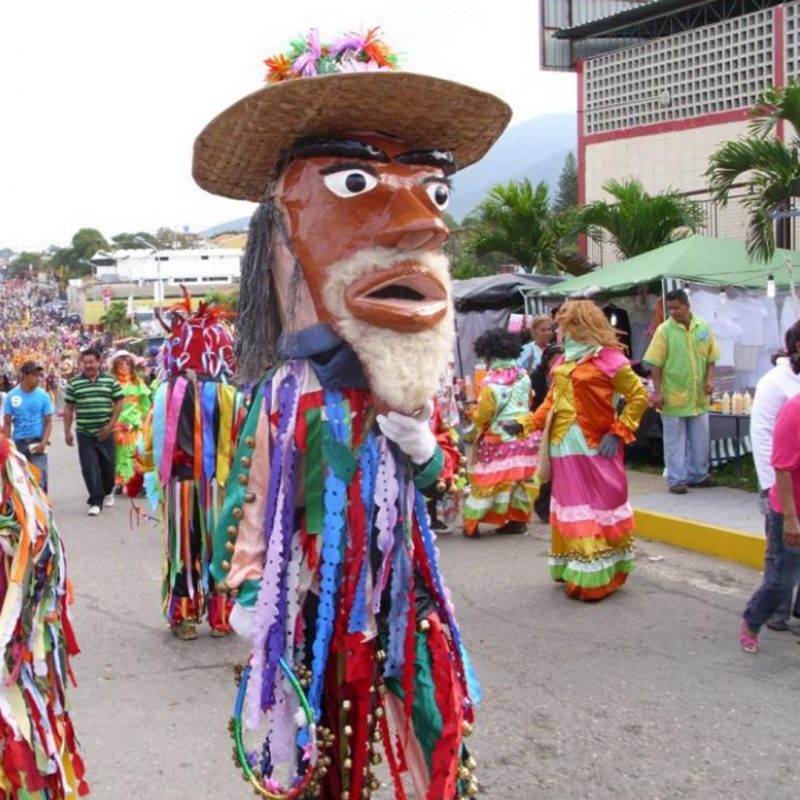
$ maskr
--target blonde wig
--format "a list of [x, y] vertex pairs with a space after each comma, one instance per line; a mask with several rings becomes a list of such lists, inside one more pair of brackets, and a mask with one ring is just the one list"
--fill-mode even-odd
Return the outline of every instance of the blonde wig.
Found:
[[576, 340], [585, 344], [596, 344], [622, 351], [625, 347], [619, 342], [616, 330], [612, 327], [599, 307], [589, 300], [574, 300], [563, 303], [556, 316], [556, 320], [559, 325]]

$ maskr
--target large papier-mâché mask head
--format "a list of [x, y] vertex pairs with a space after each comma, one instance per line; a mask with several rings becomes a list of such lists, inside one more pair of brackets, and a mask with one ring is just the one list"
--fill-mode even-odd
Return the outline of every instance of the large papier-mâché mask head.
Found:
[[317, 319], [341, 331], [342, 318], [353, 318], [373, 327], [409, 333], [431, 329], [448, 315], [450, 290], [447, 271], [438, 260], [430, 258], [448, 238], [448, 230], [442, 218], [450, 197], [449, 176], [455, 168], [450, 154], [443, 151], [413, 151], [401, 142], [377, 134], [353, 133], [332, 137], [309, 139], [298, 143], [275, 188], [275, 197], [282, 211], [287, 233], [306, 281]]

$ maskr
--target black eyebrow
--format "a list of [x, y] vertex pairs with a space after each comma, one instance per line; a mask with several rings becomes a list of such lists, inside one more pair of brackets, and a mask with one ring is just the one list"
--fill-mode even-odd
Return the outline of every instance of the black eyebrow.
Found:
[[442, 169], [447, 176], [451, 175], [455, 173], [456, 169], [456, 163], [453, 155], [450, 151], [434, 149], [436, 150], [411, 150], [394, 157], [394, 161], [404, 164], [409, 164], [438, 167]]
[[290, 155], [291, 159], [318, 157], [339, 157], [377, 161], [381, 163], [390, 163], [390, 158], [385, 152], [371, 144], [357, 140], [351, 139], [311, 137], [298, 140], [293, 147]]
[[444, 184], [451, 188], [452, 182], [448, 176], [438, 177], [440, 176], [430, 176], [425, 178], [422, 182], [423, 185], [431, 183], [435, 183]]
[[378, 178], [377, 171], [369, 163], [365, 163], [356, 161], [354, 162], [346, 162], [334, 164], [319, 170], [319, 174], [326, 175], [342, 171], [357, 169], [366, 172], [374, 177]]

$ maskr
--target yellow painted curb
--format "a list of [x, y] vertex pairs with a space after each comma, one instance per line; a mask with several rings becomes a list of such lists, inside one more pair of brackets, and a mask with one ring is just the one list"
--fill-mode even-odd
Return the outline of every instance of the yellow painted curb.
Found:
[[703, 553], [743, 564], [758, 569], [763, 568], [765, 545], [764, 537], [683, 518], [679, 518], [642, 509], [634, 509], [635, 523], [635, 535], [640, 538], [659, 541], [685, 549]]

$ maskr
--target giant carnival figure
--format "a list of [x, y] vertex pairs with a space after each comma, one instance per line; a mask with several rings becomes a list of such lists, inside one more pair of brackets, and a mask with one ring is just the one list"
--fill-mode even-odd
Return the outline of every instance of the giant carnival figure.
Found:
[[[437, 443], [429, 421], [433, 399], [452, 353], [454, 330], [448, 262], [438, 251], [449, 235], [444, 220], [453, 172], [480, 159], [509, 122], [510, 109], [495, 97], [453, 82], [393, 70], [395, 59], [374, 31], [323, 45], [314, 30], [288, 54], [269, 59], [268, 85], [231, 106], [209, 123], [195, 142], [194, 177], [204, 189], [229, 197], [257, 201], [243, 265], [237, 334], [240, 379], [252, 385], [222, 517], [216, 532], [212, 577], [236, 599], [231, 622], [253, 644], [250, 663], [242, 675], [232, 729], [243, 774], [263, 798], [363, 798], [381, 785], [375, 766], [385, 758], [396, 796], [446, 800], [478, 792], [473, 763], [462, 740], [471, 729], [478, 690], [441, 573], [425, 509], [426, 493], [441, 490], [458, 465]], [[248, 752], [242, 731], [264, 731], [263, 746]]]
[[229, 633], [229, 600], [215, 591], [209, 568], [212, 556], [212, 537], [228, 484], [235, 438], [244, 412], [241, 395], [230, 382], [233, 363], [233, 334], [227, 320], [231, 312], [219, 306], [201, 302], [194, 312], [187, 292], [183, 302], [169, 309], [169, 322], [164, 324], [167, 334], [161, 353], [161, 382], [156, 391], [152, 418], [146, 429], [142, 461], [145, 487], [152, 505], [159, 509], [163, 528], [164, 558], [163, 609], [171, 630], [180, 640], [196, 639], [198, 623], [207, 615], [212, 637]]
[[14, 447], [12, 442], [0, 433], [0, 654], [0, 798], [7, 800], [65, 800], [90, 793], [84, 778], [84, 767], [68, 708], [67, 683], [74, 678], [69, 658], [79, 652], [67, 609], [73, 592], [69, 583], [63, 542], [57, 530], [47, 496], [29, 472], [27, 460]]

